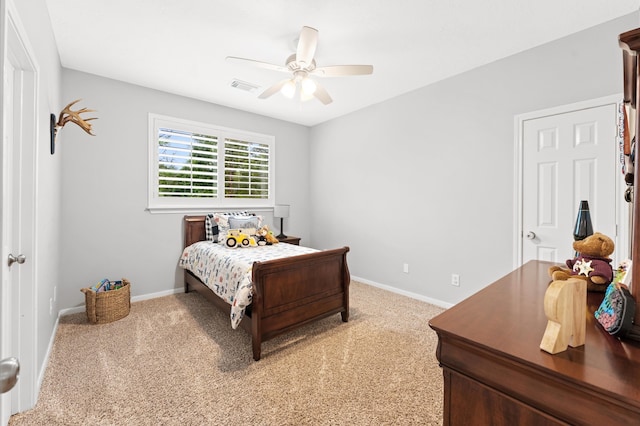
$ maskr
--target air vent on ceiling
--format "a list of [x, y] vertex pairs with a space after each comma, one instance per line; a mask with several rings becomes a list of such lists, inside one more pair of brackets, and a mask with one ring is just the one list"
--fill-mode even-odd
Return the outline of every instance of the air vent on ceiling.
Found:
[[241, 90], [253, 93], [257, 91], [258, 90], [260, 86], [244, 81], [237, 79], [233, 79], [230, 84], [230, 86]]

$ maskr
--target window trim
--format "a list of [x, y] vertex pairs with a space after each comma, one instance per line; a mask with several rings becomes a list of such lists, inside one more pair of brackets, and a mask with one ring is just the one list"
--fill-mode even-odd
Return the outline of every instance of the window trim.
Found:
[[[152, 113], [148, 115], [148, 174], [147, 197], [147, 210], [152, 213], [164, 213], [209, 212], [213, 209], [224, 210], [242, 208], [261, 209], [273, 207], [275, 198], [275, 136], [262, 134], [179, 118]], [[219, 144], [218, 149], [218, 196], [213, 198], [202, 198], [180, 197], [172, 198], [158, 197], [158, 158], [159, 154], [158, 145], [158, 131], [160, 127], [183, 131], [206, 134], [218, 137]], [[225, 174], [224, 157], [224, 143], [226, 139], [239, 139], [245, 141], [269, 145], [269, 194], [267, 198], [258, 199], [224, 198], [224, 178]]]

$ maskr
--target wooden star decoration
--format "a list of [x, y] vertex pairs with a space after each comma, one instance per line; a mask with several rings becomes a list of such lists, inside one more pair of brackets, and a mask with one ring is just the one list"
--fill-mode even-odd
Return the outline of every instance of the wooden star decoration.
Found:
[[583, 275], [588, 277], [590, 272], [594, 271], [595, 270], [591, 267], [592, 261], [584, 261], [584, 260], [579, 263], [579, 275]]

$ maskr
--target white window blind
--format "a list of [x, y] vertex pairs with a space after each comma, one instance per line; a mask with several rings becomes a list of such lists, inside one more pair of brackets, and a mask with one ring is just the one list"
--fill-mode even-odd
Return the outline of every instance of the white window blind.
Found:
[[227, 139], [225, 142], [225, 195], [229, 198], [251, 198], [264, 199], [269, 197], [270, 153], [268, 144], [253, 143], [234, 139], [233, 140]]
[[206, 197], [213, 198], [217, 197], [217, 170], [218, 166], [217, 149], [218, 137], [164, 128], [159, 128], [158, 133], [158, 196], [163, 197]]
[[210, 210], [215, 207], [267, 207], [273, 204], [274, 182], [273, 171], [274, 137], [179, 119], [149, 114], [149, 191], [148, 210], [153, 211], [157, 210], [178, 211]]

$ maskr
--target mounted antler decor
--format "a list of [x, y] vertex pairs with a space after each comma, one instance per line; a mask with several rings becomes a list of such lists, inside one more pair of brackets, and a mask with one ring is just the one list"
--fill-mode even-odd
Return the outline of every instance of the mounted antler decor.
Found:
[[75, 123], [89, 134], [95, 136], [92, 132], [91, 125], [89, 121], [97, 119], [97, 117], [83, 118], [79, 115], [88, 112], [94, 112], [95, 110], [84, 108], [74, 111], [70, 110], [72, 106], [82, 99], [77, 99], [63, 108], [59, 115], [57, 122], [56, 120], [55, 113], [50, 115], [51, 150], [52, 155], [55, 151], [55, 139], [58, 129], [63, 127], [69, 122]]

